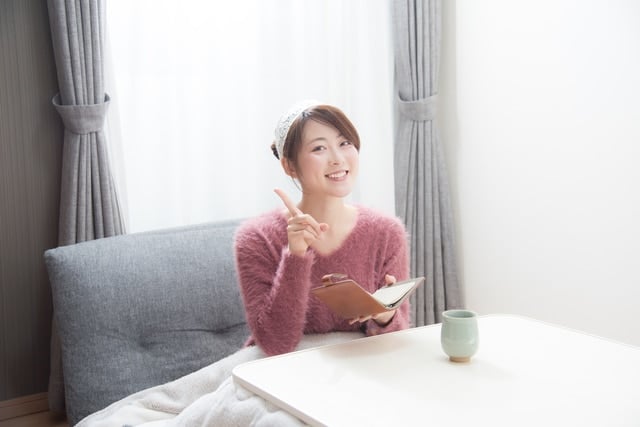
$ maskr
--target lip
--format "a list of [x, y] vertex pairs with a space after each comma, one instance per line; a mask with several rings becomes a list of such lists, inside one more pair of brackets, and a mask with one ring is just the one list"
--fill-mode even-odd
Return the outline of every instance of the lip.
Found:
[[324, 175], [328, 178], [331, 179], [335, 179], [337, 180], [346, 178], [348, 176], [349, 172], [348, 170], [339, 170]]

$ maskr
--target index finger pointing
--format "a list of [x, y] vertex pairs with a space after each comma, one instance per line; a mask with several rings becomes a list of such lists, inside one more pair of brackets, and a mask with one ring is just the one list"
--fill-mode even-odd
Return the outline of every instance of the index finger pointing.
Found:
[[274, 191], [281, 199], [293, 217], [297, 215], [302, 214], [302, 213], [288, 196], [284, 191], [278, 188], [277, 187]]

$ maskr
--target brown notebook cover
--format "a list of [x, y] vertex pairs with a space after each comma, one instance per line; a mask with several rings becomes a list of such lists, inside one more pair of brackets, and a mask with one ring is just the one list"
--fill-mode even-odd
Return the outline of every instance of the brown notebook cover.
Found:
[[414, 278], [383, 287], [371, 294], [354, 281], [342, 274], [331, 274], [323, 277], [323, 285], [312, 289], [312, 293], [321, 300], [342, 318], [349, 319], [376, 314], [395, 309], [424, 281], [424, 277]]

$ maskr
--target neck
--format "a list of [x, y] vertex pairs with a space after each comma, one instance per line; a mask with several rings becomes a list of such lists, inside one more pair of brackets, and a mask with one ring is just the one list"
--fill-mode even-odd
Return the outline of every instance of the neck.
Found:
[[325, 223], [332, 225], [340, 223], [346, 214], [348, 208], [343, 199], [338, 197], [329, 197], [317, 198], [303, 194], [299, 207], [301, 211], [312, 216], [316, 221]]

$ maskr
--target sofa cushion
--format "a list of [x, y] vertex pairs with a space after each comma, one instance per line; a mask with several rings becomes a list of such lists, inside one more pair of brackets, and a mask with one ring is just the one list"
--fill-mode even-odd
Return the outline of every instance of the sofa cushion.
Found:
[[61, 343], [67, 414], [72, 425], [84, 417], [131, 393], [178, 378], [228, 355], [241, 347], [248, 334], [235, 273], [232, 240], [239, 221], [225, 221], [215, 223], [107, 238], [49, 250], [44, 255], [52, 287], [54, 309]]

